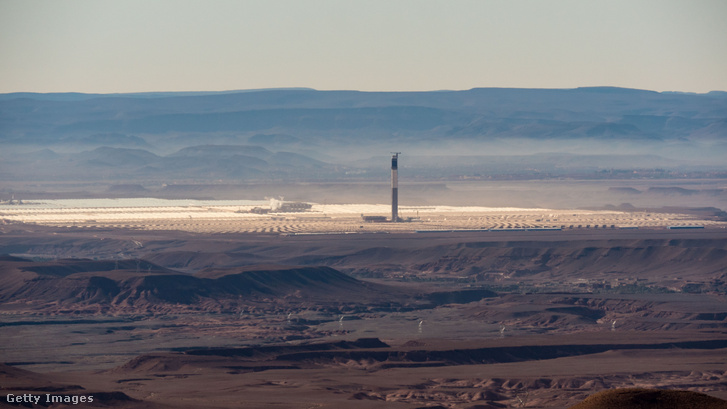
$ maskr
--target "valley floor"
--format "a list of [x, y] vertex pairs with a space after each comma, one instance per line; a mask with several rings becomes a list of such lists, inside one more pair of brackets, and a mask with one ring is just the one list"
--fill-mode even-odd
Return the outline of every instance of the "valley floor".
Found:
[[[177, 231], [56, 227], [24, 224], [1, 225], [0, 253], [11, 254], [0, 261], [1, 292], [0, 375], [4, 396], [93, 396], [95, 401], [69, 406], [148, 408], [328, 408], [560, 408], [572, 406], [598, 390], [626, 387], [645, 387], [696, 391], [727, 400], [727, 236], [724, 229], [669, 230], [665, 229], [406, 233], [358, 235], [204, 234]], [[215, 280], [245, 280], [253, 274], [257, 291], [211, 293]], [[113, 281], [118, 291], [134, 295], [121, 299], [99, 290], [100, 277]], [[265, 279], [291, 273], [295, 282], [282, 285]], [[192, 298], [172, 302], [170, 296], [182, 290]], [[190, 277], [208, 287], [183, 287]]]

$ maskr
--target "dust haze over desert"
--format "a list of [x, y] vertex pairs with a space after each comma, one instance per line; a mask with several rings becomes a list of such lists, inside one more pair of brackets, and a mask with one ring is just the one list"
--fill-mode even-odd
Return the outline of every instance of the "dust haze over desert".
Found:
[[191, 1], [28, 2], [0, 1], [0, 304], [0, 407], [234, 408], [727, 408], [727, 65], [725, 5], [718, 1], [454, 1], [338, 2], [334, 1], [204, 2]]

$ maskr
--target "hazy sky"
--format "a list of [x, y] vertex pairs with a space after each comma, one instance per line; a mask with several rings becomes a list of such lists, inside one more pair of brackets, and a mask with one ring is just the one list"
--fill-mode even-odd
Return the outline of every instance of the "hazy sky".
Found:
[[202, 0], [0, 0], [0, 92], [121, 92], [248, 89], [280, 87], [310, 87], [318, 89], [401, 90], [467, 89], [477, 87], [567, 88], [603, 85], [648, 89], [702, 92], [727, 89], [727, 0], [451, 0], [319, 0]]

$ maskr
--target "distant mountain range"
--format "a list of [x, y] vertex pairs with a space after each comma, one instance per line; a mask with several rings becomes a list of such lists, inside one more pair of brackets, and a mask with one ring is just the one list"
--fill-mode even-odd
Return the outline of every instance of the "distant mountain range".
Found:
[[528, 169], [582, 170], [653, 167], [687, 169], [724, 169], [727, 150], [727, 92], [712, 92], [705, 94], [668, 93], [608, 87], [567, 89], [516, 89], [486, 88], [463, 91], [397, 92], [319, 91], [304, 88], [214, 92], [178, 92], [126, 94], [52, 94], [18, 93], [0, 95], [0, 160], [0, 180], [169, 180], [173, 179], [218, 180], [344, 179], [355, 175], [385, 177], [369, 168], [370, 160], [398, 150], [415, 159], [423, 172], [474, 175], [484, 172], [528, 173]]
[[600, 87], [571, 89], [474, 89], [466, 91], [406, 92], [319, 91], [307, 89], [288, 89], [209, 93], [162, 93], [94, 95], [84, 94], [44, 94], [22, 93], [0, 95], [0, 136], [4, 142], [25, 143], [33, 141], [55, 142], [58, 137], [67, 142], [117, 132], [129, 133], [153, 143], [160, 136], [171, 132], [184, 134], [230, 132], [249, 137], [246, 133], [276, 131], [294, 136], [323, 132], [380, 130], [379, 136], [396, 137], [396, 132], [424, 132], [442, 138], [465, 137], [477, 139], [492, 137], [560, 138], [571, 137], [670, 139], [717, 135], [727, 129], [727, 93], [692, 94], [664, 93], [620, 88]]

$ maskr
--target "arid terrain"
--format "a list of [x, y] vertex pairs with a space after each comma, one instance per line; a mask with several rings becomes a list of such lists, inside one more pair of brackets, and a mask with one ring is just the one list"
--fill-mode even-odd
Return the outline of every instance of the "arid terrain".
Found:
[[[727, 232], [724, 221], [710, 212], [458, 208], [436, 206], [402, 209], [409, 223], [365, 223], [359, 214], [386, 215], [386, 206], [313, 205], [309, 213], [257, 214], [247, 212], [258, 204], [193, 203], [179, 206], [81, 206], [49, 201], [44, 205], [4, 206], [0, 238], [0, 323], [3, 405], [153, 408], [390, 408], [566, 408], [599, 391], [618, 388], [650, 388], [692, 391], [727, 400]], [[93, 402], [45, 403], [46, 397], [93, 397]], [[41, 400], [7, 402], [8, 395]]]
[[[620, 394], [619, 388], [661, 389], [696, 402], [727, 397], [727, 195], [725, 159], [725, 93], [686, 95], [604, 87], [565, 90], [474, 89], [469, 91], [406, 93], [331, 92], [299, 89], [205, 94], [93, 95], [9, 94], [1, 95], [0, 210], [0, 386], [5, 396], [0, 405], [32, 407], [209, 408], [567, 408], [602, 390], [583, 405], [658, 394]], [[398, 223], [391, 223], [390, 150], [401, 150]]]

